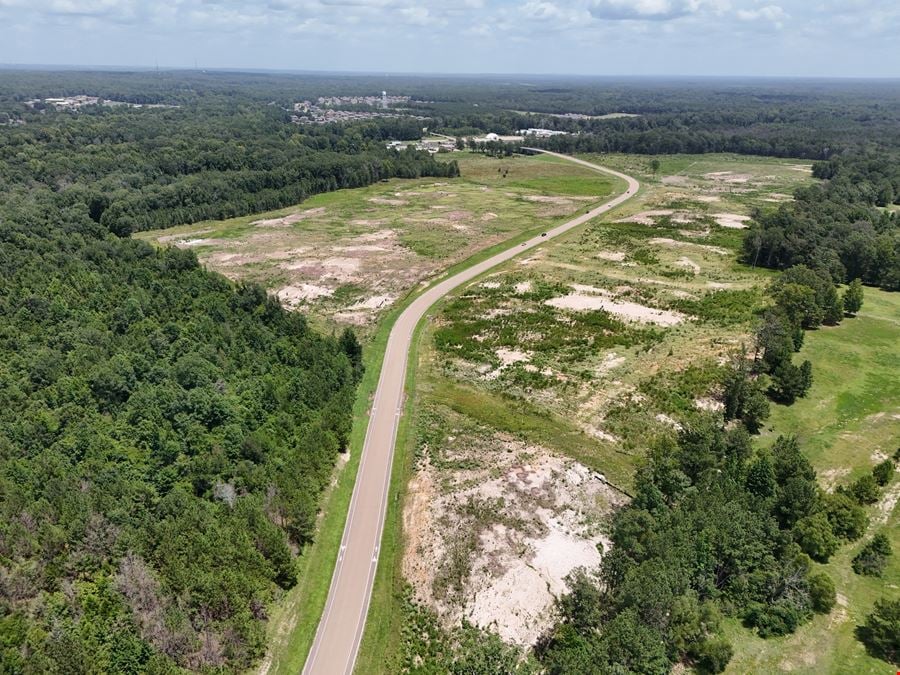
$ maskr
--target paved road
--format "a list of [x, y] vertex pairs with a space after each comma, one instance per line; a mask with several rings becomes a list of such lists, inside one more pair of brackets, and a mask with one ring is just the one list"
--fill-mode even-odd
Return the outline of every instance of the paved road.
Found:
[[455, 288], [494, 267], [606, 212], [631, 198], [638, 191], [639, 183], [630, 176], [564, 155], [546, 153], [625, 180], [628, 185], [626, 192], [598, 207], [525, 242], [501, 252], [434, 285], [413, 301], [399, 316], [389, 336], [380, 377], [375, 394], [363, 447], [360, 466], [327, 601], [313, 644], [303, 671], [305, 675], [349, 675], [353, 670], [362, 637], [375, 576], [386, 509], [395, 440], [403, 403], [406, 368], [412, 338], [416, 325], [434, 304]]

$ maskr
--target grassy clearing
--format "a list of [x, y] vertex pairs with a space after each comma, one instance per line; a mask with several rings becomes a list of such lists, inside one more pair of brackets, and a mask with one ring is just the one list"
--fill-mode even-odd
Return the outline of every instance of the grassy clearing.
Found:
[[[814, 384], [807, 397], [788, 407], [774, 405], [769, 429], [798, 435], [825, 488], [847, 483], [866, 472], [884, 456], [892, 454], [900, 444], [900, 357], [896, 348], [900, 341], [900, 296], [867, 287], [865, 306], [858, 317], [846, 320], [839, 326], [808, 333], [800, 356], [813, 362]], [[762, 641], [735, 623], [729, 627], [736, 653], [728, 672], [743, 673], [789, 670], [801, 673], [892, 673], [889, 665], [868, 655], [854, 634], [856, 626], [862, 624], [877, 599], [886, 595], [896, 597], [900, 580], [900, 508], [885, 500], [868, 509], [872, 520], [868, 534], [858, 542], [843, 546], [827, 565], [818, 565], [835, 580], [840, 604], [827, 616], [818, 616], [789, 637]], [[887, 533], [895, 551], [881, 579], [854, 574], [850, 562], [867, 540], [879, 530]], [[884, 494], [900, 491], [900, 478], [896, 477]], [[769, 445], [774, 434], [771, 430], [759, 442]]]
[[900, 295], [866, 287], [864, 310], [855, 318], [846, 320], [835, 328], [824, 328], [808, 334], [799, 357], [812, 360], [814, 381], [808, 397], [789, 407], [776, 406], [768, 425], [783, 433], [794, 433], [799, 437], [808, 456], [819, 473], [837, 470], [848, 481], [869, 470], [879, 454], [891, 455], [900, 443], [900, 356]]

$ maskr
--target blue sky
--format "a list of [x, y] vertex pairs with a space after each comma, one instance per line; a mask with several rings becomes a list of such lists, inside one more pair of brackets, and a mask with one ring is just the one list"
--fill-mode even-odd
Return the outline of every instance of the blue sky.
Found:
[[343, 70], [384, 72], [519, 73], [561, 73], [607, 75], [732, 75], [900, 77], [900, 0], [211, 0], [0, 0], [0, 63], [184, 67]]

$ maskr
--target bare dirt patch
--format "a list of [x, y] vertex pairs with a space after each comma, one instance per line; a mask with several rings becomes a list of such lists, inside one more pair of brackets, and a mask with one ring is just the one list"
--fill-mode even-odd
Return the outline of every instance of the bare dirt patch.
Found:
[[682, 224], [689, 224], [695, 222], [697, 215], [686, 211], [678, 211], [671, 209], [657, 209], [655, 210], [648, 210], [629, 216], [620, 219], [614, 222], [625, 223], [637, 223], [643, 225], [651, 226], [655, 225], [658, 219], [665, 217], [669, 217], [673, 223]]
[[251, 225], [255, 225], [259, 227], [286, 227], [311, 217], [322, 216], [326, 211], [324, 207], [318, 207], [295, 213], [280, 218], [256, 220], [251, 222]]
[[718, 213], [716, 214], [712, 214], [712, 217], [719, 226], [732, 229], [744, 229], [748, 227], [747, 223], [751, 220], [751, 216], [729, 213]]
[[545, 303], [556, 308], [578, 311], [592, 311], [601, 309], [626, 320], [665, 326], [672, 326], [683, 322], [686, 317], [679, 312], [657, 309], [631, 302], [613, 299], [609, 294], [599, 289], [592, 289], [601, 293], [595, 293], [582, 286], [576, 289], [575, 293], [550, 299]]
[[699, 275], [701, 271], [701, 266], [689, 258], [685, 257], [681, 257], [674, 263], [678, 266], [688, 269], [695, 275]]
[[731, 171], [721, 171], [704, 174], [705, 179], [732, 184], [741, 184], [749, 182], [752, 178], [752, 174], [738, 174]]
[[294, 286], [286, 286], [277, 291], [276, 295], [283, 303], [289, 307], [294, 307], [307, 301], [314, 300], [323, 297], [327, 297], [333, 295], [333, 289], [312, 284], [301, 284]]
[[721, 255], [728, 255], [731, 253], [726, 249], [719, 247], [689, 242], [680, 241], [669, 238], [652, 238], [648, 241], [651, 244], [677, 248], [680, 247], [689, 247], [709, 251]]
[[374, 204], [394, 206], [403, 206], [409, 204], [408, 200], [399, 199], [395, 199], [379, 197], [373, 197], [368, 199], [369, 202]]
[[411, 484], [403, 515], [406, 542], [402, 570], [412, 585], [416, 599], [434, 609], [445, 624], [452, 625], [464, 620], [495, 631], [508, 643], [531, 646], [555, 620], [554, 600], [567, 590], [565, 577], [577, 567], [596, 568], [609, 544], [599, 526], [614, 507], [623, 503], [623, 498], [584, 466], [500, 434], [484, 438], [461, 433], [458, 437], [450, 436], [438, 454], [457, 468], [439, 471], [432, 460], [422, 460]]
[[877, 526], [881, 526], [885, 525], [896, 507], [900, 498], [900, 482], [895, 482], [893, 486], [888, 489], [876, 506], [876, 514], [873, 519], [873, 523]]
[[627, 258], [626, 253], [621, 251], [600, 251], [595, 254], [595, 257], [599, 259], [604, 260], [611, 262], [622, 262]]

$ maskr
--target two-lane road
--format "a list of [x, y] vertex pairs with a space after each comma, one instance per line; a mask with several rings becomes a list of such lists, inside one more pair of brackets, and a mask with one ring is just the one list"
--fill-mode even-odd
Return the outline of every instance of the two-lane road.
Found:
[[303, 672], [307, 675], [348, 675], [353, 670], [362, 637], [376, 571], [385, 516], [397, 428], [403, 405], [404, 383], [411, 342], [416, 326], [429, 309], [452, 290], [489, 270], [622, 204], [638, 191], [639, 183], [630, 176], [568, 156], [537, 150], [627, 181], [627, 191], [610, 201], [523, 243], [517, 244], [434, 285], [413, 301], [399, 316], [389, 336], [382, 368], [371, 411], [356, 482], [326, 605]]

